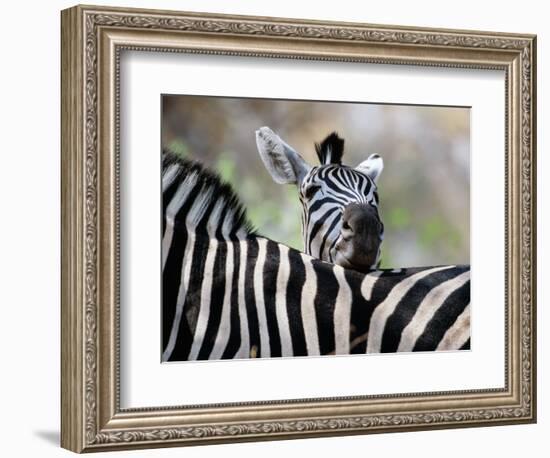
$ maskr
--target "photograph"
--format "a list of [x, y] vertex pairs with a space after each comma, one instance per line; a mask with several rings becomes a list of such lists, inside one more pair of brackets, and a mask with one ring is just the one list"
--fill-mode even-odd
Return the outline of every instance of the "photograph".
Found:
[[161, 252], [162, 264], [162, 362], [430, 351], [470, 351], [470, 106], [430, 106], [169, 94], [161, 94], [162, 228]]

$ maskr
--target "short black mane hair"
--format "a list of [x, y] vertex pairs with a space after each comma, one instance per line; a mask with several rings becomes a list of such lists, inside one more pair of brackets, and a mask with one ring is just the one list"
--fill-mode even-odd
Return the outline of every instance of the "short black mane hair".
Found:
[[315, 149], [318, 157], [321, 164], [325, 165], [330, 164], [341, 164], [343, 154], [344, 150], [344, 139], [338, 136], [337, 132], [331, 132], [320, 144], [315, 142]]
[[[234, 236], [241, 228], [250, 236], [258, 234], [247, 216], [246, 209], [231, 185], [223, 180], [218, 174], [208, 169], [200, 162], [182, 157], [168, 149], [163, 149], [162, 156], [162, 173], [164, 174], [172, 165], [176, 166], [176, 173], [170, 185], [170, 190], [163, 194], [163, 207], [165, 212], [168, 204], [165, 200], [168, 194], [173, 194], [177, 188], [185, 182], [186, 177], [194, 175], [196, 179], [195, 189], [197, 194], [196, 198], [207, 193], [211, 196], [210, 201], [204, 203], [211, 210], [216, 202], [221, 202], [223, 206], [223, 215], [230, 211], [233, 215], [230, 225], [230, 233]], [[201, 217], [200, 221], [191, 221], [192, 226], [197, 230], [206, 232], [206, 217]], [[178, 213], [174, 224], [186, 224], [187, 214]], [[221, 234], [221, 225], [225, 222], [221, 220], [217, 232]]]

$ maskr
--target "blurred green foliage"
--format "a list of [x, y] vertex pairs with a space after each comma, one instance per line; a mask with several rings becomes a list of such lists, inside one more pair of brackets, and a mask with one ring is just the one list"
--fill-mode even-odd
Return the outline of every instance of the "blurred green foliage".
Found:
[[231, 159], [231, 155], [228, 153], [222, 152], [219, 157], [216, 164], [216, 169], [219, 174], [223, 180], [227, 182], [232, 184], [238, 190], [237, 182], [236, 171], [236, 165], [235, 161]]
[[409, 210], [401, 207], [396, 207], [391, 209], [388, 213], [388, 222], [385, 224], [388, 224], [390, 228], [397, 230], [399, 229], [403, 229], [410, 225], [411, 218]]
[[172, 152], [183, 158], [187, 157], [189, 153], [188, 147], [184, 140], [180, 139], [175, 139], [169, 143], [168, 149]]

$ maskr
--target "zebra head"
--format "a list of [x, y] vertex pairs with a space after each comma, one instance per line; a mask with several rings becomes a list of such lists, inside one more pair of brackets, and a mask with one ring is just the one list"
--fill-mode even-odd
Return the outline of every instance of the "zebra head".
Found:
[[375, 268], [379, 262], [381, 242], [383, 238], [383, 226], [378, 213], [378, 198], [376, 182], [383, 168], [383, 160], [379, 155], [374, 154], [354, 168], [341, 164], [344, 142], [335, 132], [331, 134], [315, 147], [321, 165], [312, 167], [291, 147], [268, 127], [262, 127], [256, 131], [256, 143], [263, 162], [275, 182], [282, 184], [297, 184], [302, 205], [302, 232], [305, 252], [313, 257], [345, 267], [363, 271]]

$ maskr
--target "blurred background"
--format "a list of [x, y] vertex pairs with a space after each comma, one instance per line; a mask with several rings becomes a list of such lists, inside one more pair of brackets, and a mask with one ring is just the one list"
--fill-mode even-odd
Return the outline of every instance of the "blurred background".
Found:
[[319, 164], [313, 146], [334, 130], [345, 139], [343, 163], [354, 167], [374, 152], [383, 156], [385, 168], [379, 180], [380, 214], [385, 227], [385, 237], [382, 247], [381, 267], [398, 267], [469, 263], [470, 189], [470, 160], [469, 143], [470, 113], [469, 108], [275, 100], [173, 95], [162, 95], [162, 146], [186, 157], [198, 160], [220, 173], [222, 177], [233, 185], [247, 209], [250, 220], [261, 234], [298, 249], [303, 250], [300, 223], [300, 205], [295, 185], [279, 185], [273, 182], [258, 154], [255, 142], [255, 129], [268, 125], [313, 165]]

